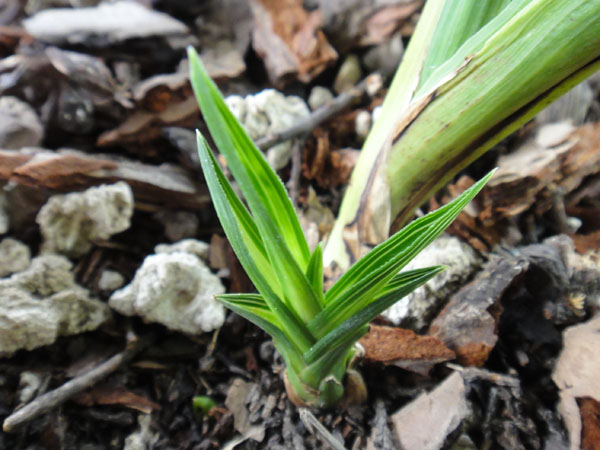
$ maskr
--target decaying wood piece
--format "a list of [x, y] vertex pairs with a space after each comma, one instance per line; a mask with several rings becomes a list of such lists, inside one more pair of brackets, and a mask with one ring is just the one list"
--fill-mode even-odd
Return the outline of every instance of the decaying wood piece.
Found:
[[124, 181], [130, 185], [136, 199], [136, 207], [142, 207], [145, 202], [151, 209], [156, 209], [157, 205], [197, 210], [205, 206], [210, 200], [204, 186], [200, 185], [192, 174], [178, 166], [167, 164], [156, 166], [113, 157], [109, 155], [99, 155], [92, 157], [76, 150], [61, 150], [56, 152], [44, 150], [34, 152], [18, 151], [0, 151], [0, 179], [30, 186], [61, 191], [79, 190], [94, 185]]
[[421, 374], [426, 375], [435, 364], [455, 359], [455, 353], [446, 347], [441, 339], [431, 336], [420, 336], [410, 330], [392, 327], [371, 325], [369, 332], [359, 341], [365, 350], [364, 360], [371, 362], [381, 362], [385, 364], [391, 364]]
[[[452, 297], [450, 301], [430, 326], [428, 334], [437, 337], [456, 353], [458, 362], [464, 365], [480, 366], [484, 364], [497, 341], [497, 322], [499, 315], [499, 301], [505, 291], [515, 280], [519, 276], [527, 270], [528, 262], [523, 259], [493, 257], [484, 267], [474, 280]], [[496, 313], [493, 312], [495, 305]]]
[[301, 81], [308, 82], [316, 76], [337, 59], [337, 53], [329, 43], [320, 28], [321, 17], [319, 11], [307, 12], [302, 6], [302, 0], [251, 0], [250, 3], [255, 22], [253, 33], [253, 45], [258, 54], [262, 56], [271, 80], [276, 85], [284, 84], [289, 78], [297, 78]]
[[[554, 141], [540, 139], [545, 129], [540, 130], [537, 139], [529, 141], [516, 151], [500, 158], [498, 171], [482, 192], [482, 209], [478, 217], [485, 223], [515, 216], [527, 210], [532, 210], [537, 214], [542, 214], [552, 207], [553, 194], [558, 191], [565, 196], [574, 191], [586, 177], [600, 173], [600, 153], [597, 146], [600, 141], [600, 122], [585, 125], [564, 136], [556, 135]], [[546, 129], [546, 133], [553, 131]]]

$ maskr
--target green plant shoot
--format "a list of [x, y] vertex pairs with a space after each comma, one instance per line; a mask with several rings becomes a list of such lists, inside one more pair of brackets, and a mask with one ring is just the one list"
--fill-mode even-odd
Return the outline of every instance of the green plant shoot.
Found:
[[225, 232], [240, 262], [259, 293], [218, 295], [218, 300], [235, 312], [252, 322], [270, 335], [286, 364], [285, 382], [290, 398], [298, 404], [321, 408], [334, 406], [343, 398], [349, 379], [347, 375], [355, 358], [355, 343], [367, 332], [370, 321], [393, 304], [443, 270], [441, 266], [399, 272], [405, 265], [445, 230], [461, 211], [482, 188], [491, 176], [491, 172], [452, 202], [414, 221], [375, 248], [350, 268], [327, 292], [323, 293], [323, 263], [321, 246], [310, 252], [294, 208], [281, 181], [227, 107], [218, 89], [208, 75], [194, 49], [188, 49], [192, 87], [213, 139], [241, 190], [245, 203], [237, 196], [202, 135], [198, 131], [197, 138], [200, 161], [215, 209]]

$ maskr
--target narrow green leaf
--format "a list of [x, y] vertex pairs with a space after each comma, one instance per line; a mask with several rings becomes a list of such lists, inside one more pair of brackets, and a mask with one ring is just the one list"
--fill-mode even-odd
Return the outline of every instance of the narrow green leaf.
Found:
[[315, 340], [293, 310], [289, 309], [281, 300], [272, 286], [276, 283], [269, 282], [267, 278], [273, 276], [272, 268], [268, 260], [264, 259], [264, 250], [256, 237], [256, 230], [252, 225], [253, 221], [248, 212], [235, 194], [214, 157], [202, 135], [198, 133], [197, 138], [199, 157], [215, 209], [225, 232], [240, 262], [257, 289], [263, 296], [269, 307], [289, 334], [290, 340], [301, 349], [306, 350]]
[[347, 330], [347, 332], [340, 341], [335, 342], [336, 346], [326, 347], [320, 352], [318, 358], [313, 358], [312, 363], [307, 363], [307, 365], [300, 374], [300, 378], [308, 384], [314, 386], [318, 386], [319, 382], [325, 378], [337, 364], [339, 364], [341, 359], [346, 358], [347, 353], [351, 350], [354, 345], [368, 330], [368, 325], [360, 326]]
[[290, 200], [280, 180], [226, 106], [218, 90], [206, 72], [194, 50], [190, 48], [189, 53], [192, 84], [204, 116], [212, 135], [220, 150], [227, 158], [228, 164], [248, 203], [275, 275], [288, 306], [294, 310], [303, 321], [307, 322], [321, 311], [321, 305], [317, 296], [312, 290], [305, 273], [310, 255], [302, 230]]
[[357, 312], [364, 306], [365, 300], [376, 294], [404, 266], [439, 235], [447, 227], [482, 188], [492, 175], [492, 171], [453, 201], [433, 212], [412, 222], [386, 241], [376, 247], [350, 268], [326, 294], [326, 308], [308, 324], [309, 331], [318, 338], [324, 336]]
[[284, 325], [281, 324], [260, 295], [250, 294], [225, 294], [214, 296], [227, 307], [236, 313], [253, 323], [257, 326], [262, 329], [272, 337], [276, 347], [280, 352], [286, 363], [290, 367], [295, 371], [302, 370], [305, 364], [297, 348], [286, 335]]
[[512, 0], [445, 0], [444, 7], [432, 38], [426, 60], [420, 75], [420, 85], [430, 78], [431, 73], [454, 54], [463, 43], [496, 16]]
[[320, 339], [303, 356], [307, 364], [312, 364], [336, 347], [347, 348], [349, 341], [355, 337], [354, 330], [363, 328], [376, 317], [399, 300], [427, 282], [433, 277], [445, 269], [441, 265], [409, 271], [397, 275], [385, 287], [374, 300], [369, 301], [367, 305], [336, 328]]
[[221, 153], [225, 155], [228, 164], [255, 217], [260, 214], [270, 217], [274, 221], [282, 239], [303, 271], [306, 269], [310, 254], [305, 238], [293, 206], [281, 181], [268, 164], [263, 155], [256, 147], [226, 105], [218, 89], [207, 73], [194, 49], [189, 46], [188, 53], [192, 85], [205, 120], [210, 130], [211, 134]]
[[306, 275], [311, 285], [313, 290], [319, 297], [321, 305], [325, 304], [324, 303], [323, 290], [323, 259], [322, 246], [320, 242], [313, 252], [310, 259], [307, 269], [307, 273]]

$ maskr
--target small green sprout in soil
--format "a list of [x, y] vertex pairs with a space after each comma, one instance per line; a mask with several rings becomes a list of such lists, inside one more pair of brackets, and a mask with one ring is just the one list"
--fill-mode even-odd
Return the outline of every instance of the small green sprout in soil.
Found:
[[319, 408], [333, 407], [342, 401], [359, 402], [366, 398], [366, 390], [359, 374], [353, 368], [358, 355], [355, 344], [368, 330], [370, 321], [385, 310], [443, 270], [442, 265], [400, 272], [416, 255], [444, 231], [491, 177], [491, 172], [450, 203], [414, 221], [375, 248], [357, 262], [325, 293], [323, 287], [323, 262], [321, 245], [310, 251], [293, 206], [281, 181], [227, 107], [218, 89], [207, 73], [194, 49], [188, 49], [192, 85], [203, 115], [213, 139], [238, 185], [248, 206], [237, 196], [202, 135], [198, 132], [197, 138], [200, 161], [215, 208], [224, 230], [240, 262], [259, 293], [218, 295], [217, 299], [233, 311], [257, 325], [271, 336], [286, 365], [285, 382], [289, 397], [295, 404]]

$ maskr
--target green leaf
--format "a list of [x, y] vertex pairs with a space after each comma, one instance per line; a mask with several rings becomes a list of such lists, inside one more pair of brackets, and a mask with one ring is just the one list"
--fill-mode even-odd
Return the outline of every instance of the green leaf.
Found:
[[264, 300], [260, 295], [252, 294], [223, 294], [214, 296], [230, 309], [262, 329], [272, 337], [276, 347], [279, 351], [284, 359], [287, 365], [297, 372], [301, 370], [305, 365], [300, 353], [297, 348], [288, 337], [284, 325], [280, 323]]
[[307, 364], [313, 363], [337, 347], [346, 348], [354, 342], [356, 329], [362, 329], [377, 316], [405, 296], [424, 284], [445, 269], [441, 266], [434, 266], [405, 272], [397, 275], [388, 283], [375, 299], [368, 302], [366, 306], [315, 343], [303, 356]]
[[457, 198], [448, 204], [414, 221], [374, 249], [362, 258], [344, 274], [326, 294], [326, 308], [308, 324], [309, 331], [318, 338], [323, 337], [358, 311], [389, 281], [414, 257], [444, 231], [444, 230], [483, 187], [492, 175], [492, 171]]
[[323, 292], [323, 263], [322, 244], [318, 243], [317, 247], [316, 247], [311, 256], [308, 266], [306, 275], [311, 285], [313, 290], [319, 297], [320, 303], [323, 304], [324, 303]]
[[287, 304], [306, 322], [310, 320], [321, 311], [321, 304], [305, 275], [310, 253], [296, 214], [282, 183], [226, 106], [218, 90], [206, 72], [194, 50], [190, 48], [189, 53], [192, 84], [204, 116], [212, 135], [220, 150], [226, 156], [228, 164], [248, 203], [276, 278], [279, 283]]
[[281, 181], [239, 123], [227, 107], [220, 93], [203, 66], [195, 50], [189, 46], [188, 51], [191, 75], [191, 82], [203, 115], [213, 138], [221, 153], [225, 155], [229, 167], [250, 207], [255, 217], [260, 213], [269, 217], [275, 222], [277, 230], [296, 261], [304, 272], [306, 268], [310, 254], [305, 238], [293, 206]]
[[281, 300], [274, 287], [279, 285], [276, 281], [270, 263], [264, 256], [265, 251], [259, 238], [253, 221], [248, 212], [236, 195], [201, 134], [197, 132], [197, 142], [200, 161], [215, 209], [225, 232], [240, 262], [257, 289], [263, 296], [269, 307], [283, 326], [283, 330], [289, 333], [290, 340], [301, 349], [307, 349], [315, 340], [293, 310], [290, 310]]
[[432, 72], [453, 55], [463, 43], [496, 16], [512, 0], [445, 0], [444, 7], [432, 38], [423, 69], [420, 74], [421, 85], [428, 80]]

